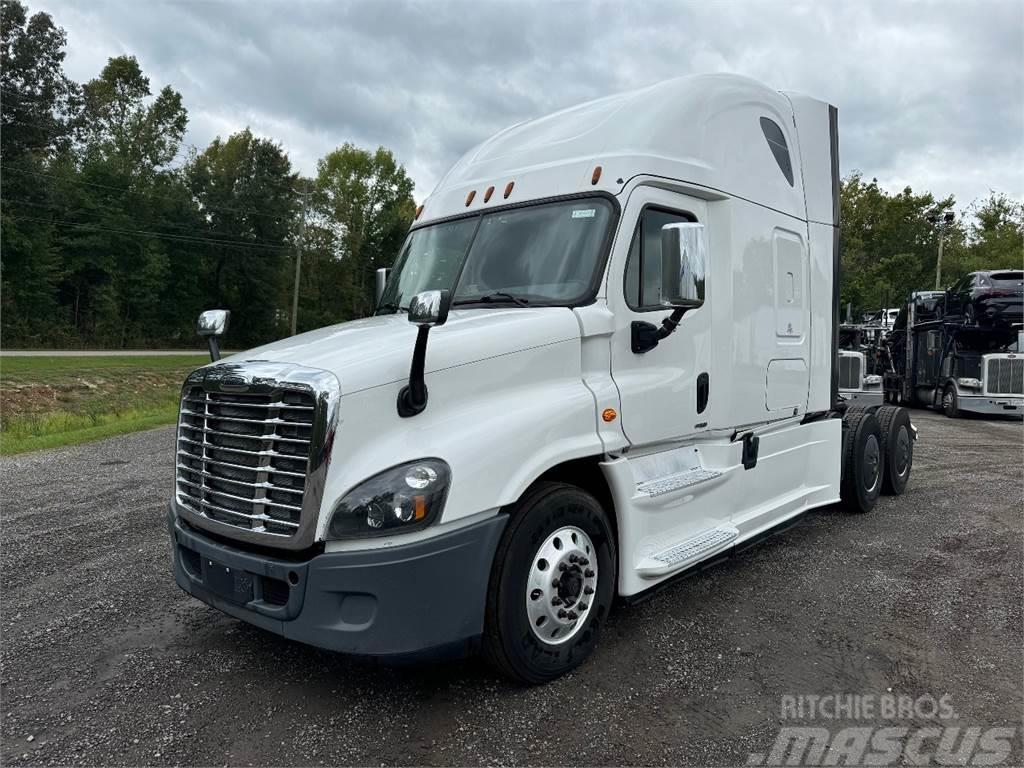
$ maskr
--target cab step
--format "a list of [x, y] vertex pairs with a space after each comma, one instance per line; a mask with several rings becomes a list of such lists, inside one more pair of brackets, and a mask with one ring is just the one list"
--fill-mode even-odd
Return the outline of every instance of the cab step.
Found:
[[657, 578], [673, 572], [700, 561], [719, 551], [726, 549], [737, 539], [739, 532], [736, 528], [721, 526], [704, 531], [664, 550], [645, 556], [637, 568], [637, 573], [644, 578]]
[[656, 497], [712, 480], [721, 476], [722, 472], [715, 470], [698, 467], [661, 478], [657, 478], [643, 482], [637, 484], [637, 493], [651, 497]]

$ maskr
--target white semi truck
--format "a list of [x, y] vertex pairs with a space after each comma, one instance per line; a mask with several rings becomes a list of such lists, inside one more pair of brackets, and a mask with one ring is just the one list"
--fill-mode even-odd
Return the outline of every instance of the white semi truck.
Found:
[[[557, 677], [587, 659], [616, 598], [639, 599], [652, 589], [813, 509], [841, 501], [857, 512], [871, 510], [881, 489], [902, 493], [912, 468], [913, 429], [904, 408], [847, 409], [837, 394], [839, 170], [836, 108], [812, 98], [775, 91], [742, 77], [686, 77], [589, 103], [509, 128], [466, 153], [420, 207], [372, 317], [317, 330], [218, 360], [190, 374], [183, 389], [177, 437], [175, 489], [169, 512], [176, 582], [193, 596], [231, 615], [289, 638], [347, 653], [392, 658], [481, 650], [499, 671], [534, 684]], [[200, 330], [215, 337], [224, 330], [224, 312], [205, 313]]]

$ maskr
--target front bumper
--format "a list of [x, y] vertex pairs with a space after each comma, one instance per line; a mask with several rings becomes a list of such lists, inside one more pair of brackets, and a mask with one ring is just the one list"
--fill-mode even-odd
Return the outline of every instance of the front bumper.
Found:
[[178, 585], [189, 594], [232, 616], [282, 636], [322, 648], [351, 654], [398, 658], [434, 654], [454, 654], [467, 651], [483, 631], [485, 599], [494, 552], [507, 520], [503, 514], [427, 540], [395, 547], [320, 554], [296, 563], [227, 546], [182, 523], [174, 513], [173, 502], [167, 518], [173, 545], [173, 574]]
[[968, 395], [960, 394], [958, 398], [958, 406], [960, 410], [968, 412], [989, 415], [996, 415], [1019, 416], [1024, 415], [1024, 398], [1018, 396], [996, 395]]

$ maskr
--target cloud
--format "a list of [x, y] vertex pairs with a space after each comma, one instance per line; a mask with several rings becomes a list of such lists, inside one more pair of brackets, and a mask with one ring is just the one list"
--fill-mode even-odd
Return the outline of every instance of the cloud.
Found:
[[245, 128], [282, 142], [298, 169], [311, 173], [319, 156], [347, 140], [366, 147], [388, 146], [408, 169], [422, 198], [462, 153], [500, 128], [579, 102], [687, 73], [728, 71], [748, 75], [782, 89], [802, 91], [839, 105], [842, 171], [858, 170], [894, 191], [908, 185], [943, 197], [952, 192], [961, 208], [993, 188], [1024, 199], [1024, 5], [1014, 0], [962, 3], [841, 2], [798, 4], [756, 2], [610, 3], [399, 2], [197, 3], [28, 0], [31, 10], [47, 10], [69, 34], [67, 73], [81, 82], [95, 76], [110, 55], [135, 54], [156, 89], [168, 83], [181, 91], [191, 116], [187, 141], [203, 148], [213, 137]]

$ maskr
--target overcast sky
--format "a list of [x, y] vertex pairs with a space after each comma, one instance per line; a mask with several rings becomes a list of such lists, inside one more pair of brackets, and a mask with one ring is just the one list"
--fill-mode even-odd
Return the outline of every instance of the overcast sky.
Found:
[[1000, 0], [931, 3], [869, 2], [687, 2], [559, 3], [343, 1], [329, 2], [158, 2], [154, 0], [23, 0], [33, 10], [47, 10], [68, 33], [67, 74], [80, 82], [96, 76], [109, 56], [135, 54], [155, 91], [167, 83], [182, 92], [190, 117], [186, 140], [198, 146], [246, 127], [281, 142], [300, 171], [312, 173], [318, 158], [342, 142], [391, 148], [416, 181], [416, 197], [422, 199], [459, 155], [484, 138], [507, 125], [586, 100], [684, 74], [727, 71], [751, 76], [779, 89], [803, 91], [839, 106], [842, 173], [858, 169], [893, 192], [907, 185], [939, 195], [954, 193], [961, 209], [992, 188], [1024, 199], [1024, 1]]

